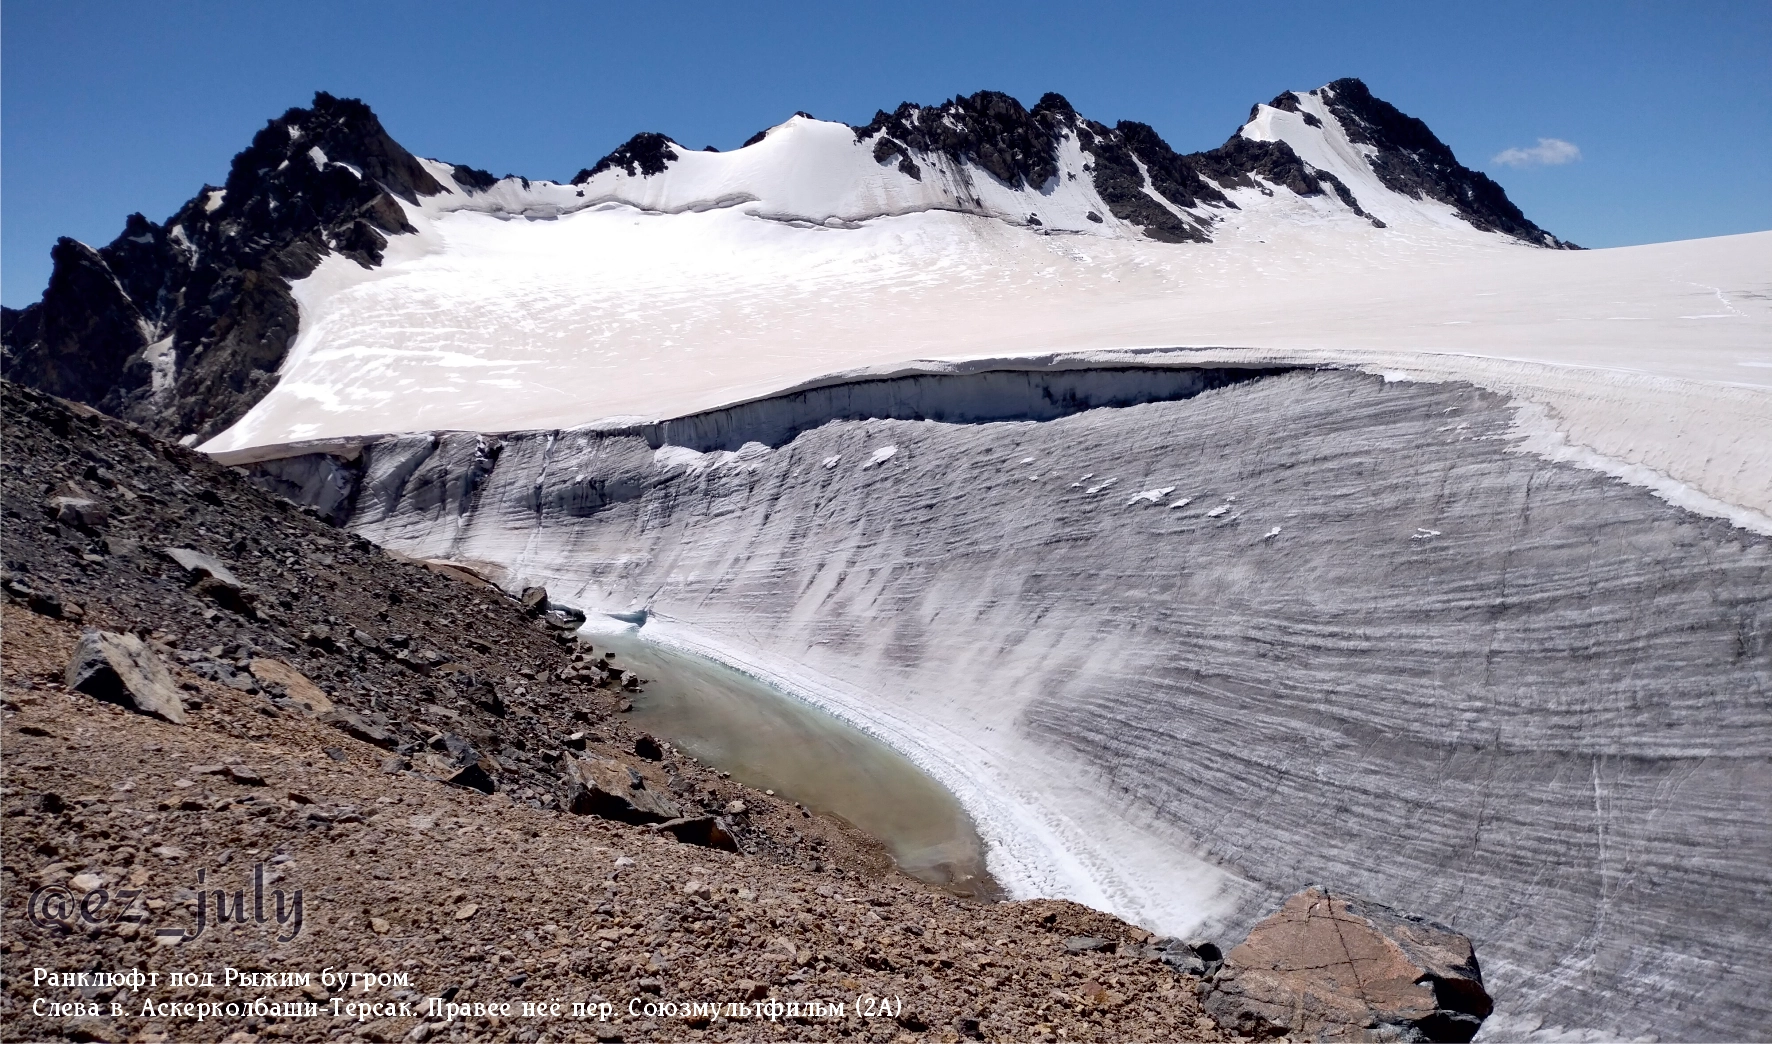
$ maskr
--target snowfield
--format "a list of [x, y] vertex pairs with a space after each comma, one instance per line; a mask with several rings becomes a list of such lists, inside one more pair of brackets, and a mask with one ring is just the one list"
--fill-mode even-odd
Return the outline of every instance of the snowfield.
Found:
[[[799, 171], [780, 199], [763, 194], [751, 154], [804, 135], [820, 148], [853, 151], [875, 179], [913, 181], [873, 162], [846, 127], [795, 118], [757, 146], [731, 154], [684, 153], [684, 170], [612, 186], [611, 197], [574, 211], [573, 187], [506, 180], [485, 194], [449, 193], [407, 209], [419, 234], [393, 237], [384, 266], [369, 270], [335, 256], [297, 286], [303, 325], [275, 390], [240, 422], [203, 447], [222, 454], [301, 441], [414, 430], [500, 430], [597, 425], [680, 416], [846, 373], [940, 369], [941, 363], [1064, 355], [1064, 366], [1111, 364], [1120, 352], [1166, 350], [1176, 362], [1227, 360], [1343, 363], [1426, 379], [1465, 379], [1539, 404], [1571, 443], [1762, 517], [1772, 515], [1772, 233], [1586, 252], [1544, 250], [1468, 227], [1441, 205], [1401, 199], [1357, 183], [1361, 205], [1388, 223], [1382, 230], [1327, 199], [1234, 190], [1242, 211], [1217, 210], [1213, 244], [1160, 244], [1116, 233], [1035, 229], [886, 192], [840, 195], [848, 169]], [[1265, 109], [1246, 133], [1267, 132], [1288, 113]], [[1055, 190], [1054, 209], [1090, 207]]]
[[301, 328], [272, 393], [204, 449], [231, 463], [256, 462], [289, 489], [353, 492], [351, 527], [398, 551], [473, 565], [768, 678], [890, 742], [950, 788], [978, 821], [995, 873], [1018, 894], [1067, 895], [1165, 931], [1238, 933], [1291, 889], [1322, 880], [1451, 924], [1475, 938], [1500, 1007], [1488, 1035], [1741, 1036], [1767, 1024], [1772, 843], [1764, 769], [1772, 755], [1772, 541], [1772, 232], [1599, 251], [1548, 250], [1474, 228], [1447, 205], [1390, 192], [1319, 97], [1300, 93], [1293, 108], [1258, 107], [1242, 136], [1280, 142], [1345, 185], [1360, 207], [1259, 182], [1177, 215], [1210, 229], [1212, 243], [1158, 244], [1111, 215], [1074, 134], [1059, 142], [1059, 173], [1037, 188], [1007, 185], [975, 166], [919, 153], [913, 178], [842, 126], [797, 116], [733, 154], [688, 152], [650, 176], [610, 167], [576, 185], [510, 179], [470, 192], [431, 162], [447, 192], [405, 206], [415, 234], [393, 236], [378, 269], [331, 256], [297, 286]]

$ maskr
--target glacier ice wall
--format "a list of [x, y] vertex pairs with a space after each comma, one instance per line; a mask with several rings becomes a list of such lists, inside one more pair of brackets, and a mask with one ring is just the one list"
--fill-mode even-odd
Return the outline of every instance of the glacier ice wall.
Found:
[[[1285, 893], [1318, 882], [1444, 921], [1475, 938], [1500, 1008], [1497, 1026], [1587, 1029], [1618, 1036], [1747, 1038], [1772, 1022], [1772, 720], [1772, 541], [1680, 510], [1619, 481], [1517, 451], [1507, 401], [1467, 385], [1394, 382], [1347, 372], [1293, 372], [1225, 385], [1188, 398], [1029, 420], [856, 419], [778, 424], [777, 437], [730, 443], [757, 423], [704, 418], [674, 443], [657, 429], [403, 436], [367, 447], [354, 525], [381, 543], [414, 554], [484, 563], [592, 609], [646, 608], [735, 656], [796, 667], [894, 736], [993, 766], [960, 792], [1013, 858], [1043, 858], [1010, 835], [1024, 827], [1083, 854], [1055, 872], [1053, 887], [1169, 930], [1190, 925], [1232, 937]], [[1046, 802], [1063, 811], [1047, 822], [990, 822], [991, 810]], [[1173, 868], [1176, 901], [1165, 906], [1164, 867]]]

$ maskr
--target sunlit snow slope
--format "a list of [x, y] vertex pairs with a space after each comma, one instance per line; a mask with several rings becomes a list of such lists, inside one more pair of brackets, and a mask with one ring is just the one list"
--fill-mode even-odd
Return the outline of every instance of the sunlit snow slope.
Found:
[[679, 152], [660, 174], [611, 166], [577, 186], [506, 179], [483, 191], [465, 189], [432, 164], [445, 191], [406, 208], [418, 234], [391, 237], [385, 264], [372, 270], [333, 256], [297, 286], [302, 328], [274, 392], [205, 449], [227, 452], [297, 441], [405, 430], [499, 430], [671, 417], [860, 368], [895, 369], [925, 361], [1166, 347], [1230, 347], [1251, 358], [1352, 362], [1430, 377], [1460, 377], [1540, 403], [1572, 443], [1763, 516], [1772, 509], [1772, 233], [1601, 251], [1547, 250], [1471, 226], [1448, 205], [1387, 190], [1319, 96], [1295, 94], [1297, 111], [1260, 105], [1242, 137], [1285, 141], [1309, 164], [1340, 179], [1360, 213], [1330, 191], [1307, 197], [1255, 177], [1224, 194], [1236, 206], [1200, 204], [1184, 216], [1210, 232], [1213, 243], [1158, 243], [1142, 237], [1101, 200], [1073, 130], [1060, 137], [1057, 173], [1038, 189], [1007, 184], [976, 165], [924, 154], [913, 179], [843, 125], [796, 117], [737, 153]]

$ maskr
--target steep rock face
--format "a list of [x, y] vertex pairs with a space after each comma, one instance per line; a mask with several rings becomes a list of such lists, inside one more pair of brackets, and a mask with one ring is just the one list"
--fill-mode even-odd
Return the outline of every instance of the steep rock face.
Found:
[[319, 93], [309, 109], [294, 108], [269, 123], [234, 160], [223, 188], [208, 186], [162, 225], [132, 214], [118, 239], [96, 251], [66, 239], [57, 244], [49, 291], [39, 303], [6, 315], [4, 342], [9, 371], [38, 387], [134, 420], [164, 434], [212, 434], [233, 422], [268, 391], [301, 319], [289, 284], [309, 274], [324, 255], [337, 252], [369, 267], [380, 263], [387, 236], [412, 231], [395, 197], [410, 202], [443, 189], [421, 163], [393, 140], [363, 103]]
[[[1321, 96], [1352, 142], [1371, 147], [1367, 162], [1388, 189], [1413, 199], [1429, 198], [1452, 206], [1468, 223], [1481, 230], [1498, 232], [1552, 248], [1573, 248], [1527, 219], [1497, 183], [1484, 174], [1459, 164], [1451, 149], [1438, 139], [1423, 121], [1407, 115], [1372, 94], [1362, 80], [1344, 77], [1310, 93]], [[1275, 107], [1296, 106], [1296, 95], [1282, 95]]]
[[[924, 751], [1007, 853], [1028, 852], [990, 794], [1038, 794], [1062, 812], [1047, 824], [1092, 877], [1073, 892], [1178, 935], [1191, 925], [1234, 937], [1286, 895], [1315, 882], [1441, 921], [1475, 940], [1504, 1031], [1562, 1027], [1674, 1038], [1752, 1036], [1772, 1015], [1772, 995], [1757, 972], [1771, 957], [1772, 829], [1765, 794], [1772, 758], [1772, 542], [1679, 511], [1634, 487], [1507, 450], [1512, 415], [1500, 398], [1462, 385], [1394, 384], [1355, 374], [1293, 373], [1218, 388], [1184, 401], [1090, 410], [1039, 422], [836, 421], [769, 446], [708, 453], [630, 433], [557, 432], [397, 439], [370, 447], [355, 526], [411, 554], [492, 564], [570, 604], [611, 611], [646, 607], [764, 663], [792, 663], [848, 693], [884, 734]], [[1213, 902], [1161, 875], [1203, 856], [1226, 870]], [[944, 735], [965, 738], [945, 762], [927, 747]], [[1093, 779], [1085, 796], [1059, 782]]]
[[1066, 100], [1055, 93], [1047, 93], [1031, 111], [1010, 95], [984, 90], [969, 96], [959, 96], [935, 108], [905, 102], [890, 114], [880, 110], [869, 124], [854, 128], [857, 142], [893, 143], [924, 154], [942, 154], [958, 162], [972, 161], [1006, 185], [1038, 189], [1057, 175], [1057, 140], [1076, 115]]
[[53, 271], [42, 302], [19, 312], [8, 311], [4, 342], [35, 347], [14, 357], [8, 350], [8, 376], [61, 397], [94, 404], [122, 379], [125, 367], [148, 344], [148, 326], [134, 302], [100, 254], [80, 242], [63, 237], [52, 250]]
[[1146, 237], [1162, 242], [1210, 242], [1210, 221], [1180, 212], [1202, 206], [1235, 208], [1235, 204], [1203, 178], [1187, 157], [1179, 156], [1147, 125], [1122, 121], [1113, 130], [1092, 121], [1080, 121], [1077, 131], [1080, 146], [1095, 159], [1092, 175], [1095, 187], [1116, 217], [1142, 228]]

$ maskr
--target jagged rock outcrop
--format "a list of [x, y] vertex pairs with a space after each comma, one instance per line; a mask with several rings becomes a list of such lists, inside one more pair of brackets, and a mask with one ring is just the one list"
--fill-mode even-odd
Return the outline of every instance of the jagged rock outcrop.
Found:
[[[1056, 150], [1058, 137], [1077, 117], [1064, 97], [1049, 92], [1029, 111], [1014, 97], [995, 91], [981, 91], [969, 96], [958, 96], [934, 108], [905, 102], [890, 114], [880, 110], [869, 124], [854, 128], [857, 141], [876, 140], [923, 153], [944, 155], [957, 162], [973, 162], [1006, 185], [1038, 189], [1057, 176]], [[876, 159], [882, 158], [877, 144]]]
[[619, 168], [630, 176], [649, 176], [662, 173], [667, 169], [668, 163], [677, 159], [679, 155], [670, 147], [674, 144], [667, 136], [654, 132], [641, 132], [589, 168], [580, 170], [572, 179], [572, 184], [580, 185], [606, 170]]
[[268, 391], [301, 321], [289, 284], [307, 275], [327, 253], [340, 253], [366, 266], [379, 265], [388, 236], [411, 231], [399, 204], [442, 189], [420, 162], [390, 137], [366, 104], [317, 93], [310, 109], [293, 108], [269, 123], [236, 158], [222, 187], [207, 186], [162, 225], [132, 214], [118, 239], [96, 250], [64, 237], [52, 252], [54, 267], [44, 299], [22, 310], [5, 312], [4, 339], [8, 376], [27, 384], [143, 424], [160, 434], [209, 436], [232, 423]]
[[[1371, 147], [1368, 163], [1388, 189], [1413, 199], [1428, 198], [1450, 205], [1477, 229], [1500, 232], [1535, 244], [1558, 248], [1574, 248], [1528, 220], [1500, 186], [1484, 174], [1459, 164], [1451, 149], [1438, 139], [1425, 123], [1377, 97], [1357, 78], [1341, 78], [1311, 93], [1321, 97], [1354, 143]], [[1297, 111], [1296, 94], [1285, 94], [1276, 99], [1273, 106]]]

